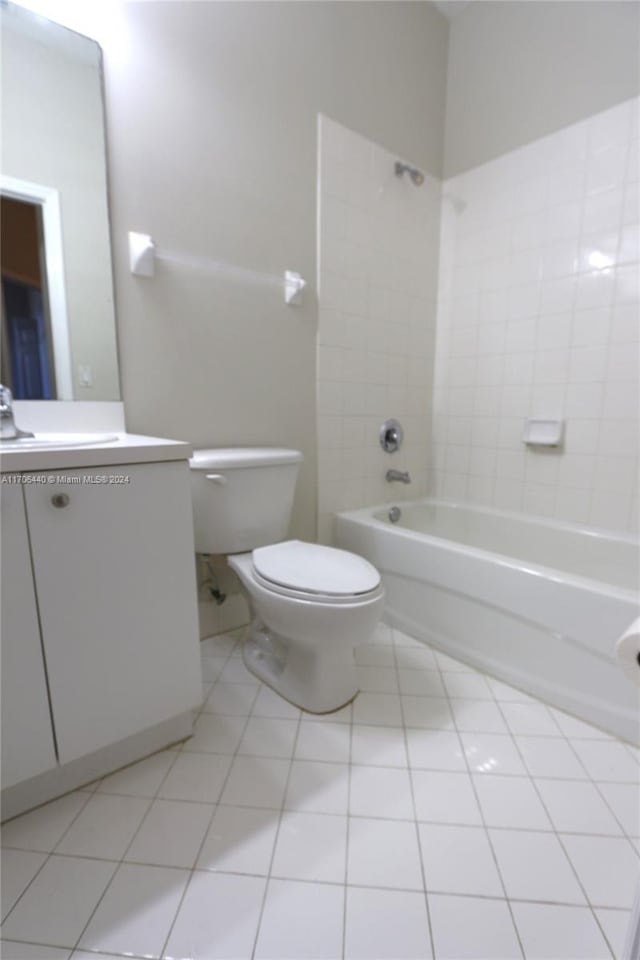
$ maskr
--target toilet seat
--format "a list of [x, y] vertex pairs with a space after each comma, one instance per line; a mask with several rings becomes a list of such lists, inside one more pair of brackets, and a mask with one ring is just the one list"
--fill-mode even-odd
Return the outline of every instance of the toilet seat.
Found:
[[340, 549], [293, 540], [256, 549], [252, 553], [253, 574], [258, 582], [267, 589], [286, 596], [334, 604], [358, 602], [378, 593], [381, 588], [381, 578], [375, 567], [362, 557]]

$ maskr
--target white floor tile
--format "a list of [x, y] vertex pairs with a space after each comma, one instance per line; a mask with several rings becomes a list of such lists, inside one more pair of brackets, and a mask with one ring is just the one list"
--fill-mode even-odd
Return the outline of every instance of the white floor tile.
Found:
[[93, 794], [57, 847], [56, 852], [60, 854], [120, 860], [139, 826], [149, 806], [150, 802], [148, 798], [101, 794]]
[[504, 682], [491, 677], [487, 677], [487, 681], [493, 695], [498, 702], [532, 702], [533, 698], [526, 693]]
[[197, 862], [197, 868], [215, 871], [264, 875], [268, 874], [275, 842], [280, 815], [278, 811], [221, 805], [217, 808]]
[[20, 850], [6, 849], [2, 854], [0, 865], [1, 871], [0, 888], [1, 920], [5, 918], [34, 877], [46, 859], [46, 854]]
[[473, 773], [516, 775], [526, 775], [527, 772], [511, 737], [498, 734], [477, 733], [461, 732], [460, 737], [468, 765]]
[[358, 684], [361, 692], [393, 693], [397, 693], [398, 687], [398, 681], [395, 668], [372, 666], [357, 665], [357, 674]]
[[405, 726], [409, 728], [418, 728], [440, 730], [454, 730], [455, 727], [449, 701], [443, 698], [436, 698], [406, 695], [402, 695], [401, 700]]
[[289, 703], [268, 687], [263, 685], [260, 689], [252, 709], [253, 716], [270, 717], [294, 720], [300, 718], [302, 712], [299, 708]]
[[606, 943], [589, 909], [584, 907], [523, 903], [513, 903], [512, 907], [516, 923], [527, 957], [537, 960], [604, 960], [610, 956]]
[[492, 700], [493, 696], [485, 677], [482, 674], [444, 671], [442, 675], [448, 697], [457, 698]]
[[348, 808], [348, 765], [294, 760], [292, 764], [289, 782], [284, 806], [288, 809], [310, 812], [346, 815]]
[[272, 879], [269, 884], [255, 952], [255, 960], [326, 960], [340, 957], [342, 949], [344, 902], [344, 887], [338, 886]]
[[562, 733], [555, 721], [550, 711], [544, 704], [537, 703], [503, 702], [500, 706], [509, 728], [514, 735], [529, 736], [538, 736], [561, 737]]
[[350, 745], [350, 729], [347, 724], [335, 722], [318, 722], [308, 721], [299, 725], [298, 733], [294, 755], [296, 759], [345, 763], [349, 763]]
[[588, 775], [574, 753], [567, 741], [559, 738], [539, 737], [527, 737], [517, 736], [515, 739], [530, 774], [534, 777], [588, 780]]
[[481, 825], [481, 817], [470, 777], [464, 773], [454, 773], [415, 770], [411, 772], [417, 817], [418, 821], [477, 825]]
[[436, 958], [440, 960], [513, 960], [522, 956], [510, 913], [506, 901], [437, 895], [429, 895], [428, 899]]
[[130, 796], [147, 797], [153, 797], [156, 793], [175, 759], [175, 752], [167, 750], [155, 754], [143, 760], [126, 767], [108, 776], [101, 781], [97, 788], [97, 793], [121, 794]]
[[576, 740], [573, 746], [581, 761], [593, 779], [599, 781], [614, 781], [630, 783], [640, 786], [640, 768], [631, 756], [623, 744], [615, 741], [598, 741]]
[[46, 863], [5, 922], [2, 932], [6, 939], [61, 946], [74, 946], [116, 869], [116, 864], [110, 862], [57, 856], [53, 855]]
[[640, 837], [640, 787], [632, 784], [606, 783], [599, 783], [598, 789], [624, 830], [629, 836]]
[[371, 724], [387, 726], [402, 726], [402, 718], [399, 695], [360, 692], [353, 703], [353, 721], [358, 724]]
[[351, 817], [349, 823], [347, 884], [419, 890], [423, 888], [419, 843], [415, 823], [406, 821], [396, 821]]
[[379, 622], [370, 638], [369, 643], [377, 645], [392, 644], [393, 642], [393, 630], [389, 625], [383, 622]]
[[630, 908], [640, 876], [640, 860], [626, 839], [612, 837], [580, 836], [562, 835], [562, 842], [592, 905], [602, 907]]
[[244, 960], [251, 956], [264, 895], [266, 880], [254, 877], [196, 872], [191, 878], [186, 894], [179, 911], [163, 956], [174, 960]]
[[460, 731], [494, 733], [507, 734], [508, 730], [498, 707], [493, 701], [470, 700], [464, 699], [451, 699], [450, 701], [456, 725]]
[[217, 802], [232, 762], [232, 756], [182, 753], [177, 758], [167, 777], [158, 793], [158, 798], [209, 803]]
[[583, 905], [586, 901], [563, 849], [555, 835], [536, 832], [491, 829], [489, 834], [505, 886], [507, 896], [512, 899]]
[[195, 752], [221, 754], [234, 754], [242, 737], [247, 720], [244, 716], [237, 716], [217, 715], [209, 713], [201, 713], [194, 726], [194, 735], [184, 743], [183, 751], [191, 753]]
[[431, 648], [424, 642], [413, 637], [397, 627], [392, 627], [392, 634], [393, 642], [396, 647], [408, 648], [416, 650], [430, 650]]
[[398, 645], [395, 649], [395, 658], [398, 669], [405, 670], [434, 670], [438, 669], [438, 663], [435, 654], [431, 649], [424, 645], [414, 646], [406, 646]]
[[220, 798], [220, 803], [277, 809], [282, 806], [290, 762], [282, 759], [237, 756], [233, 761], [226, 784]]
[[410, 767], [417, 768], [450, 771], [467, 771], [466, 763], [458, 734], [454, 732], [417, 729], [408, 729], [406, 733]]
[[[0, 940], [0, 956], [5, 960], [68, 960], [72, 955], [68, 948], [62, 948], [39, 946], [36, 948], [31, 944], [5, 940]], [[73, 956], [78, 958], [78, 960], [84, 960], [83, 956], [74, 953]], [[102, 958], [101, 956], [100, 960], [110, 960], [110, 958]], [[91, 960], [95, 960], [94, 956]]]
[[485, 828], [454, 826], [439, 824], [419, 824], [419, 830], [427, 887], [429, 891], [454, 894], [480, 895], [501, 898], [504, 894], [496, 866]]
[[402, 669], [398, 669], [399, 687], [402, 694], [409, 695], [437, 697], [441, 698], [446, 696], [440, 673], [434, 669]]
[[439, 668], [444, 672], [469, 672], [473, 673], [477, 672], [474, 668], [460, 660], [454, 658], [438, 651], [434, 651]]
[[294, 745], [299, 724], [297, 720], [291, 720], [276, 718], [259, 717], [253, 716], [249, 720], [238, 747], [238, 754], [245, 755], [267, 757], [290, 758], [293, 753]]
[[347, 817], [287, 811], [283, 815], [279, 828], [271, 875], [279, 878], [344, 883], [346, 865]]
[[593, 784], [588, 782], [538, 779], [536, 785], [556, 829], [562, 832], [606, 834], [619, 835], [621, 831], [620, 827]]
[[74, 792], [52, 801], [36, 809], [4, 823], [0, 831], [2, 846], [42, 852], [52, 852], [65, 832], [90, 798], [90, 794], [82, 792]]
[[125, 855], [125, 861], [151, 865], [190, 868], [194, 866], [201, 844], [210, 822], [214, 809], [212, 804], [189, 803], [182, 801], [159, 800], [154, 801]]
[[413, 807], [410, 776], [407, 769], [370, 766], [352, 766], [351, 773], [349, 808], [350, 813], [355, 816], [385, 817], [396, 819], [413, 819]]
[[612, 740], [611, 735], [600, 730], [594, 726], [576, 718], [569, 714], [555, 708], [549, 708], [551, 714], [562, 731], [564, 735], [570, 739], [589, 739]]
[[623, 952], [625, 945], [631, 917], [630, 911], [609, 909], [595, 909], [595, 913], [598, 921], [613, 952], [614, 957], [618, 960], [623, 960], [624, 956]]
[[204, 705], [204, 711], [208, 713], [233, 716], [248, 716], [258, 695], [259, 687], [257, 683], [247, 684], [218, 681], [214, 686]]
[[177, 910], [189, 876], [188, 871], [130, 864], [122, 864], [116, 872], [104, 896], [81, 938], [79, 945], [82, 949], [122, 954], [126, 953], [148, 957], [159, 957]]
[[351, 759], [353, 764], [394, 767], [407, 767], [408, 764], [404, 729], [400, 727], [387, 727], [371, 725], [353, 725], [351, 748]]
[[[260, 685], [260, 681], [246, 668], [241, 658], [230, 657], [224, 664], [217, 677], [211, 678], [225, 682]], [[211, 658], [203, 658], [210, 663]]]
[[527, 779], [518, 777], [489, 776], [475, 775], [474, 781], [482, 811], [487, 825], [496, 827], [551, 830], [551, 824], [531, 782]]
[[345, 960], [399, 960], [429, 960], [432, 956], [425, 898], [423, 893], [355, 887], [348, 887], [347, 892], [345, 935]]
[[201, 661], [202, 679], [208, 683], [214, 683], [222, 674], [227, 662], [227, 656], [202, 656]]
[[354, 652], [356, 664], [360, 666], [381, 667], [388, 668], [395, 667], [395, 660], [393, 648], [390, 646], [382, 646], [371, 643], [367, 643], [356, 648]]
[[200, 645], [201, 657], [212, 656], [224, 657], [226, 658], [232, 654], [238, 645], [238, 637], [227, 633], [221, 633], [201, 640]]

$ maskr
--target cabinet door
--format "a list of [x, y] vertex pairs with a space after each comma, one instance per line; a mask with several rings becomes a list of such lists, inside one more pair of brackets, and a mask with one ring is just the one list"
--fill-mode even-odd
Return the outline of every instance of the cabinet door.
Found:
[[190, 486], [186, 460], [167, 463], [141, 464], [95, 469], [72, 469], [44, 475], [49, 483], [29, 485], [26, 494], [36, 584], [60, 763], [64, 763], [125, 738], [194, 707], [201, 698], [197, 609]]
[[0, 487], [1, 559], [1, 708], [2, 787], [7, 788], [56, 766], [56, 758], [30, 557], [22, 487], [4, 482]]

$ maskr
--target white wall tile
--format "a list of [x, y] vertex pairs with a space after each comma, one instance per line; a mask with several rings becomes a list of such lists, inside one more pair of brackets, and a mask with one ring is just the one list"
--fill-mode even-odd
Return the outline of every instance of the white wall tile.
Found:
[[[406, 430], [401, 462], [392, 465], [412, 471], [412, 488], [400, 492], [404, 497], [425, 495], [427, 488], [427, 450], [430, 443], [440, 210], [440, 182], [429, 176], [419, 190], [409, 182], [390, 176], [396, 156], [329, 119], [321, 117], [321, 137], [318, 366], [318, 412], [319, 512], [324, 530], [329, 537], [331, 513], [387, 499], [390, 491], [384, 479], [387, 461], [378, 455], [378, 427], [386, 417], [400, 417]], [[466, 356], [476, 348], [465, 330], [451, 343], [452, 356]], [[467, 326], [475, 320], [476, 302], [456, 304], [455, 315], [467, 317]], [[478, 254], [481, 238], [460, 246], [464, 256], [472, 261]], [[507, 239], [497, 230], [493, 236], [494, 251], [504, 250]]]

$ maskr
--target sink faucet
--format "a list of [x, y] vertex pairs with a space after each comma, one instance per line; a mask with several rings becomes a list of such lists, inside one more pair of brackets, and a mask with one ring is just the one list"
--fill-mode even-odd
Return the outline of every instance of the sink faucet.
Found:
[[13, 398], [10, 389], [0, 383], [0, 441], [14, 439], [22, 437], [32, 437], [35, 435], [27, 431], [20, 430], [16, 425], [14, 421], [13, 406]]
[[398, 470], [393, 469], [389, 469], [386, 473], [385, 477], [388, 482], [398, 481], [407, 484], [411, 482], [410, 476], [408, 471], [403, 472]]

